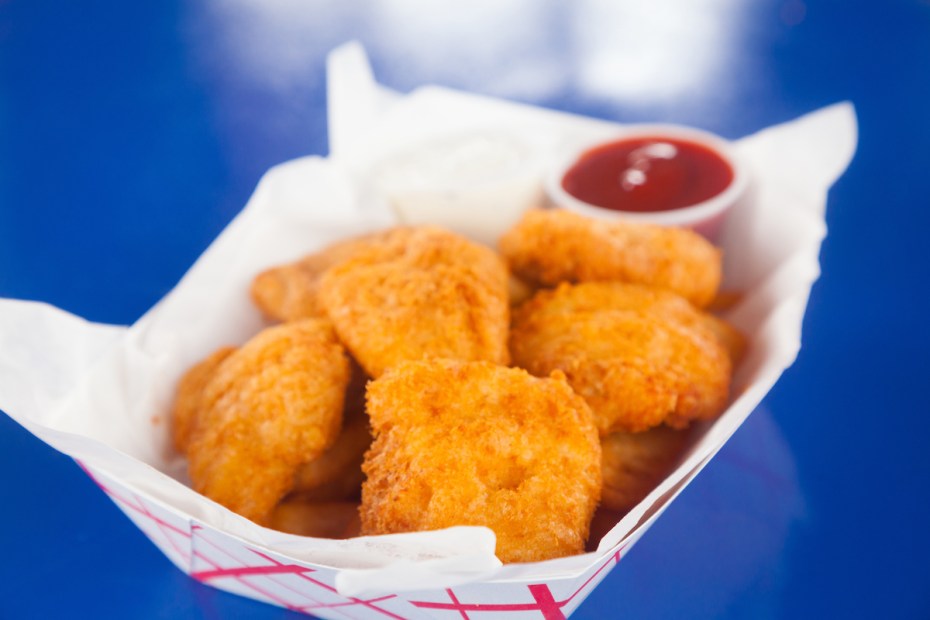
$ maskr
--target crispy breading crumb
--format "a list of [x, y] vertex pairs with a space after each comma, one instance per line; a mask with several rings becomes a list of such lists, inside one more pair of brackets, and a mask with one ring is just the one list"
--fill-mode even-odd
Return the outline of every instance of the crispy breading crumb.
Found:
[[342, 341], [370, 376], [377, 377], [390, 367], [403, 361], [436, 358], [491, 361], [501, 363], [508, 362], [507, 336], [509, 323], [508, 274], [505, 265], [493, 251], [435, 226], [401, 229], [348, 260], [330, 269], [320, 283], [320, 300]]
[[524, 371], [482, 362], [434, 360], [399, 364], [368, 385], [368, 409], [376, 439], [366, 458], [364, 468], [368, 478], [364, 485], [360, 513], [364, 535], [437, 529], [457, 525], [485, 525], [497, 533], [497, 556], [504, 562], [535, 561], [583, 552], [591, 517], [599, 499], [601, 483], [601, 448], [588, 406], [572, 391], [559, 372], [547, 379], [534, 378]]
[[188, 448], [190, 476], [197, 491], [256, 522], [265, 523], [278, 501], [292, 488], [298, 467], [324, 452], [335, 440], [340, 430], [344, 397], [350, 371], [348, 358], [327, 322], [309, 319], [266, 329], [220, 363], [202, 392], [200, 415]]
[[545, 376], [555, 370], [564, 372], [574, 390], [589, 403], [602, 436], [617, 431], [640, 432], [663, 423], [676, 427], [686, 427], [692, 420], [714, 418], [726, 408], [732, 364], [725, 344], [713, 328], [718, 320], [705, 315], [674, 294], [641, 286], [618, 283], [585, 283], [576, 285], [563, 284], [556, 289], [542, 291], [515, 311], [511, 336], [511, 350], [515, 364], [538, 376]]
[[699, 307], [707, 306], [715, 297], [722, 277], [721, 252], [701, 236], [689, 230], [664, 227], [639, 222], [595, 220], [563, 210], [534, 209], [527, 212], [521, 221], [500, 239], [499, 248], [515, 275], [530, 283], [545, 286], [554, 286], [562, 282], [616, 281], [642, 284], [673, 291]]

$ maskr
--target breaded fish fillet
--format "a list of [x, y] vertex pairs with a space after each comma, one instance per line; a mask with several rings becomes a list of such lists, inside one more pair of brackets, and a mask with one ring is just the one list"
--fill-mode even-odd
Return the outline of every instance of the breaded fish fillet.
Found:
[[[410, 228], [400, 227], [385, 231], [366, 235], [336, 243], [297, 261], [267, 269], [254, 278], [250, 291], [252, 301], [267, 318], [274, 321], [283, 322], [324, 316], [325, 312], [320, 304], [318, 295], [320, 280], [327, 270], [351, 258], [362, 251], [391, 237], [402, 238], [411, 232]], [[523, 303], [532, 293], [534, 288], [511, 275], [508, 282], [509, 301], [511, 306]]]
[[559, 372], [546, 379], [534, 378], [524, 371], [483, 362], [435, 361], [401, 363], [368, 385], [368, 409], [376, 439], [363, 466], [368, 477], [363, 487], [360, 512], [363, 535], [438, 529], [458, 525], [484, 525], [497, 534], [497, 556], [504, 562], [536, 561], [582, 552], [601, 487], [601, 449], [590, 411], [582, 399], [575, 395]]
[[361, 467], [365, 453], [370, 446], [372, 439], [365, 407], [365, 394], [367, 378], [357, 364], [352, 363], [351, 379], [346, 391], [342, 429], [335, 441], [323, 454], [301, 466], [297, 473], [292, 495], [307, 501], [337, 501], [358, 498], [364, 477]]
[[614, 281], [638, 283], [673, 291], [699, 307], [706, 306], [714, 299], [720, 284], [722, 271], [721, 252], [701, 236], [691, 231], [636, 222], [595, 220], [563, 210], [534, 209], [526, 212], [521, 221], [501, 238], [498, 246], [514, 274], [530, 283], [546, 286], [554, 286], [562, 282]]
[[658, 427], [642, 433], [612, 433], [602, 439], [603, 460], [602, 465], [603, 487], [601, 504], [605, 508], [622, 512], [629, 511], [652, 491], [671, 471], [683, 454], [690, 436], [690, 432], [664, 427]]
[[640, 432], [663, 423], [675, 427], [686, 427], [692, 420], [713, 418], [721, 413], [727, 404], [732, 363], [724, 343], [709, 326], [707, 317], [684, 302], [678, 303], [665, 293], [654, 294], [648, 288], [616, 283], [586, 283], [572, 286], [565, 283], [554, 290], [542, 291], [515, 311], [510, 342], [514, 363], [538, 376], [545, 376], [556, 370], [564, 372], [574, 390], [589, 403], [601, 436], [617, 431]]
[[726, 349], [734, 365], [738, 363], [746, 347], [745, 337], [735, 328], [724, 320], [707, 312], [698, 309], [682, 297], [669, 291], [637, 284], [611, 282], [577, 285], [572, 295], [549, 295], [548, 310], [562, 314], [572, 312], [597, 312], [605, 309], [637, 311], [660, 315], [685, 327], [712, 333]]
[[320, 501], [336, 501], [357, 498], [363, 481], [362, 464], [365, 453], [370, 446], [372, 440], [366, 417], [357, 417], [346, 422], [335, 442], [329, 449], [317, 458], [301, 466], [296, 476], [293, 493], [307, 500]]
[[267, 318], [283, 322], [323, 316], [323, 311], [318, 302], [318, 292], [320, 279], [328, 269], [345, 261], [392, 233], [390, 231], [360, 236], [335, 243], [315, 253], [309, 255], [295, 262], [269, 269], [259, 274], [253, 281], [250, 292], [253, 301]]
[[508, 273], [503, 263], [492, 250], [434, 226], [399, 230], [326, 272], [320, 283], [319, 299], [342, 341], [370, 376], [378, 377], [387, 369], [401, 361], [435, 358], [491, 361], [504, 364], [508, 362], [507, 335], [509, 322]]
[[266, 522], [276, 504], [292, 488], [298, 467], [323, 453], [335, 441], [340, 429], [345, 391], [349, 378], [349, 361], [328, 322], [309, 319], [266, 329], [220, 363], [203, 390], [198, 419], [188, 447], [189, 471], [195, 490], [258, 523]]
[[235, 351], [236, 347], [222, 347], [188, 370], [178, 383], [173, 409], [171, 415], [171, 434], [174, 447], [180, 454], [187, 454], [188, 446], [193, 429], [197, 424], [200, 410], [203, 390], [222, 361]]

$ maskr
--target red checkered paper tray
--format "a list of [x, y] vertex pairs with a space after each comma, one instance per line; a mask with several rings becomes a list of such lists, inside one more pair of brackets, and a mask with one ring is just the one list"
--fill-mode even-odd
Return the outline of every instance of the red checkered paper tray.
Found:
[[191, 490], [183, 461], [170, 448], [167, 416], [180, 375], [219, 346], [244, 342], [265, 325], [247, 297], [253, 276], [269, 267], [296, 259], [335, 240], [396, 224], [394, 212], [370, 194], [372, 168], [402, 147], [427, 139], [496, 127], [516, 128], [539, 137], [542, 150], [617, 131], [613, 124], [433, 87], [398, 96], [375, 84], [361, 48], [351, 44], [335, 51], [329, 60], [331, 157], [297, 159], [273, 168], [261, 180], [249, 203], [167, 296], [131, 327], [94, 324], [41, 303], [0, 299], [0, 407], [37, 437], [74, 459], [177, 567], [197, 579], [231, 592], [323, 617], [478, 618], [509, 612], [526, 617], [558, 618], [569, 615], [731, 436], [795, 358], [800, 347], [801, 323], [812, 284], [819, 274], [818, 253], [826, 230], [824, 219], [827, 190], [846, 167], [856, 148], [856, 120], [850, 104], [838, 104], [737, 141], [735, 147], [753, 174], [751, 199], [728, 219], [720, 241], [725, 251], [725, 287], [746, 293], [725, 317], [750, 337], [749, 351], [733, 379], [733, 401], [727, 411], [698, 437], [680, 466], [600, 540], [595, 552], [543, 562], [504, 565], [494, 556], [494, 533], [483, 527], [458, 527], [440, 531], [334, 540], [299, 537], [260, 527]]

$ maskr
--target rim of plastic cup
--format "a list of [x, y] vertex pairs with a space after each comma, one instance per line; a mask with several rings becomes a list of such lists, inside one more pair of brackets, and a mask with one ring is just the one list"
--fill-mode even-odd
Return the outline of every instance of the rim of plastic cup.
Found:
[[[735, 154], [731, 142], [713, 133], [687, 126], [671, 124], [636, 124], [627, 126], [613, 135], [590, 141], [572, 151], [571, 155], [559, 161], [546, 176], [544, 186], [549, 198], [556, 206], [598, 219], [626, 219], [653, 223], [666, 226], [694, 227], [719, 215], [735, 204], [743, 194], [748, 184], [748, 174], [745, 166]], [[575, 165], [584, 154], [597, 147], [638, 137], [676, 138], [707, 147], [721, 157], [731, 167], [733, 178], [723, 191], [708, 199], [692, 205], [664, 211], [636, 212], [619, 210], [602, 207], [583, 201], [567, 192], [562, 185], [562, 180], [570, 168]]]

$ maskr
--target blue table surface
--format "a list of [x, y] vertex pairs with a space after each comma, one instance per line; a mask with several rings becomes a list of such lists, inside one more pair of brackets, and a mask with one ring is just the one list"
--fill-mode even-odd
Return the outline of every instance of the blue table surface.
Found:
[[[735, 138], [841, 100], [854, 102], [860, 123], [859, 153], [829, 195], [821, 277], [812, 290], [799, 358], [744, 426], [577, 612], [576, 618], [713, 618], [930, 617], [930, 439], [927, 237], [930, 215], [930, 3], [924, 1], [670, 0], [661, 3], [480, 0], [443, 5], [421, 1], [171, 0], [156, 2], [0, 0], [0, 296], [46, 301], [94, 321], [129, 324], [162, 297], [245, 203], [263, 171], [284, 159], [327, 152], [324, 58], [328, 50], [352, 38], [365, 44], [379, 80], [400, 92], [433, 83], [618, 121], [669, 121], [695, 125]], [[0, 618], [140, 618], [303, 617], [198, 584], [176, 570], [75, 465], [0, 413]]]

